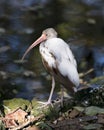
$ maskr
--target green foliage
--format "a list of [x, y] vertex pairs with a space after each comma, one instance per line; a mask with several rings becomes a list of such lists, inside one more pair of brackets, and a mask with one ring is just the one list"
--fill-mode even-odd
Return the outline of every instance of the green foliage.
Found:
[[4, 125], [0, 119], [0, 130], [6, 130], [6, 127], [5, 129]]
[[35, 124], [42, 130], [52, 130], [52, 128], [46, 123], [42, 121]]

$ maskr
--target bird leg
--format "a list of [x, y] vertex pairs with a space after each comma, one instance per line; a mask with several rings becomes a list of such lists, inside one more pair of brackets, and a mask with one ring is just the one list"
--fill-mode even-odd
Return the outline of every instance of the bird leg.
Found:
[[55, 80], [53, 76], [52, 77], [52, 86], [51, 91], [49, 97], [48, 102], [51, 103], [52, 96], [54, 91], [55, 85]]
[[60, 87], [61, 87], [60, 100], [60, 104], [63, 109], [64, 105], [64, 99], [65, 97], [69, 99], [73, 98], [71, 97], [72, 96], [68, 94], [65, 90], [64, 86], [61, 84]]
[[51, 104], [51, 101], [54, 90], [55, 86], [55, 80], [53, 76], [52, 77], [52, 86], [50, 94], [47, 102], [38, 102], [41, 103], [45, 106], [42, 107], [44, 107]]
[[61, 87], [61, 107], [63, 107], [63, 103], [64, 95], [64, 89], [62, 84]]

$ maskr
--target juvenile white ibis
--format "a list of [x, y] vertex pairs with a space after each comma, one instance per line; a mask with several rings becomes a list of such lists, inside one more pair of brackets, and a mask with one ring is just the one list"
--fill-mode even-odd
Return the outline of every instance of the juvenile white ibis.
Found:
[[57, 37], [57, 33], [53, 28], [49, 28], [45, 30], [42, 33], [41, 37], [36, 40], [26, 51], [23, 56], [22, 59], [23, 60], [27, 53], [34, 47], [40, 43], [39, 50], [42, 57], [42, 59], [44, 66], [49, 73], [51, 74], [52, 78], [52, 86], [49, 98], [47, 102], [47, 104], [50, 104], [51, 102], [51, 100], [55, 86], [55, 79], [57, 80], [72, 93], [76, 92], [77, 88], [79, 85], [79, 76], [77, 70], [77, 66], [76, 61], [68, 45], [65, 41], [60, 38]]

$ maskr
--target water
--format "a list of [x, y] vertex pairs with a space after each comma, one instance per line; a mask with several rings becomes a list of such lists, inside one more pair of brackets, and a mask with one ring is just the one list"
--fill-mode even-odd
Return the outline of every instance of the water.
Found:
[[[29, 0], [31, 1], [26, 0], [22, 1], [14, 0], [5, 1], [7, 0], [1, 0], [0, 3], [0, 48], [5, 47], [0, 53], [0, 86], [1, 84], [0, 93], [1, 99], [5, 99], [15, 97], [22, 97], [27, 99], [31, 99], [35, 97], [39, 99], [47, 99], [49, 94], [48, 94], [51, 87], [51, 80], [52, 79], [48, 78], [47, 79], [48, 75], [43, 67], [38, 49], [38, 47], [32, 50], [30, 54], [26, 57], [26, 61], [22, 64], [19, 60], [29, 45], [35, 41], [41, 34], [44, 29], [48, 27], [53, 27], [59, 32], [59, 36], [63, 38], [63, 39], [67, 41], [73, 39], [80, 40], [75, 44], [79, 45], [75, 50], [77, 59], [79, 64], [84, 59], [86, 60], [90, 53], [93, 53], [93, 60], [99, 57], [94, 55], [93, 51], [90, 50], [88, 54], [86, 55], [88, 49], [94, 45], [102, 46], [104, 49], [104, 24], [103, 26], [104, 20], [104, 13], [103, 15], [104, 8], [104, 4], [103, 0], [100, 0], [100, 3], [96, 0], [95, 3], [88, 1], [70, 1], [40, 0], [41, 1], [35, 0]], [[86, 54], [80, 53], [84, 56], [77, 56], [81, 43], [83, 47], [83, 45], [80, 41], [84, 41], [88, 48], [86, 50]], [[102, 64], [101, 66], [104, 71], [104, 62], [100, 58]], [[90, 68], [96, 65], [96, 60], [95, 63], [91, 64]], [[79, 67], [79, 71], [81, 70], [85, 70], [83, 67], [83, 69]], [[27, 71], [27, 75], [23, 74]], [[104, 55], [104, 53], [102, 53], [102, 58]], [[89, 69], [87, 65], [86, 70]], [[28, 72], [33, 72], [33, 76], [31, 73]], [[56, 92], [55, 94], [54, 98], [56, 96]], [[102, 75], [102, 73], [99, 74]]]

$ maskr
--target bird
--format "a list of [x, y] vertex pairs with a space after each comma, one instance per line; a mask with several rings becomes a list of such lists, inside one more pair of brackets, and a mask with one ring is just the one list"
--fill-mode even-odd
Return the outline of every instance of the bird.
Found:
[[52, 100], [52, 98], [55, 86], [55, 82], [56, 80], [60, 82], [69, 92], [70, 93], [75, 94], [73, 93], [77, 92], [77, 88], [79, 85], [79, 77], [77, 67], [77, 63], [73, 54], [69, 46], [63, 39], [59, 38], [57, 32], [52, 28], [48, 28], [43, 31], [41, 36], [32, 44], [31, 44], [25, 52], [22, 58], [22, 60], [23, 60], [29, 51], [33, 48], [39, 44], [40, 44], [39, 48], [39, 52], [40, 52], [43, 64], [46, 69], [50, 74], [52, 77], [52, 85], [49, 97], [47, 102], [45, 103], [46, 105], [51, 104]]

